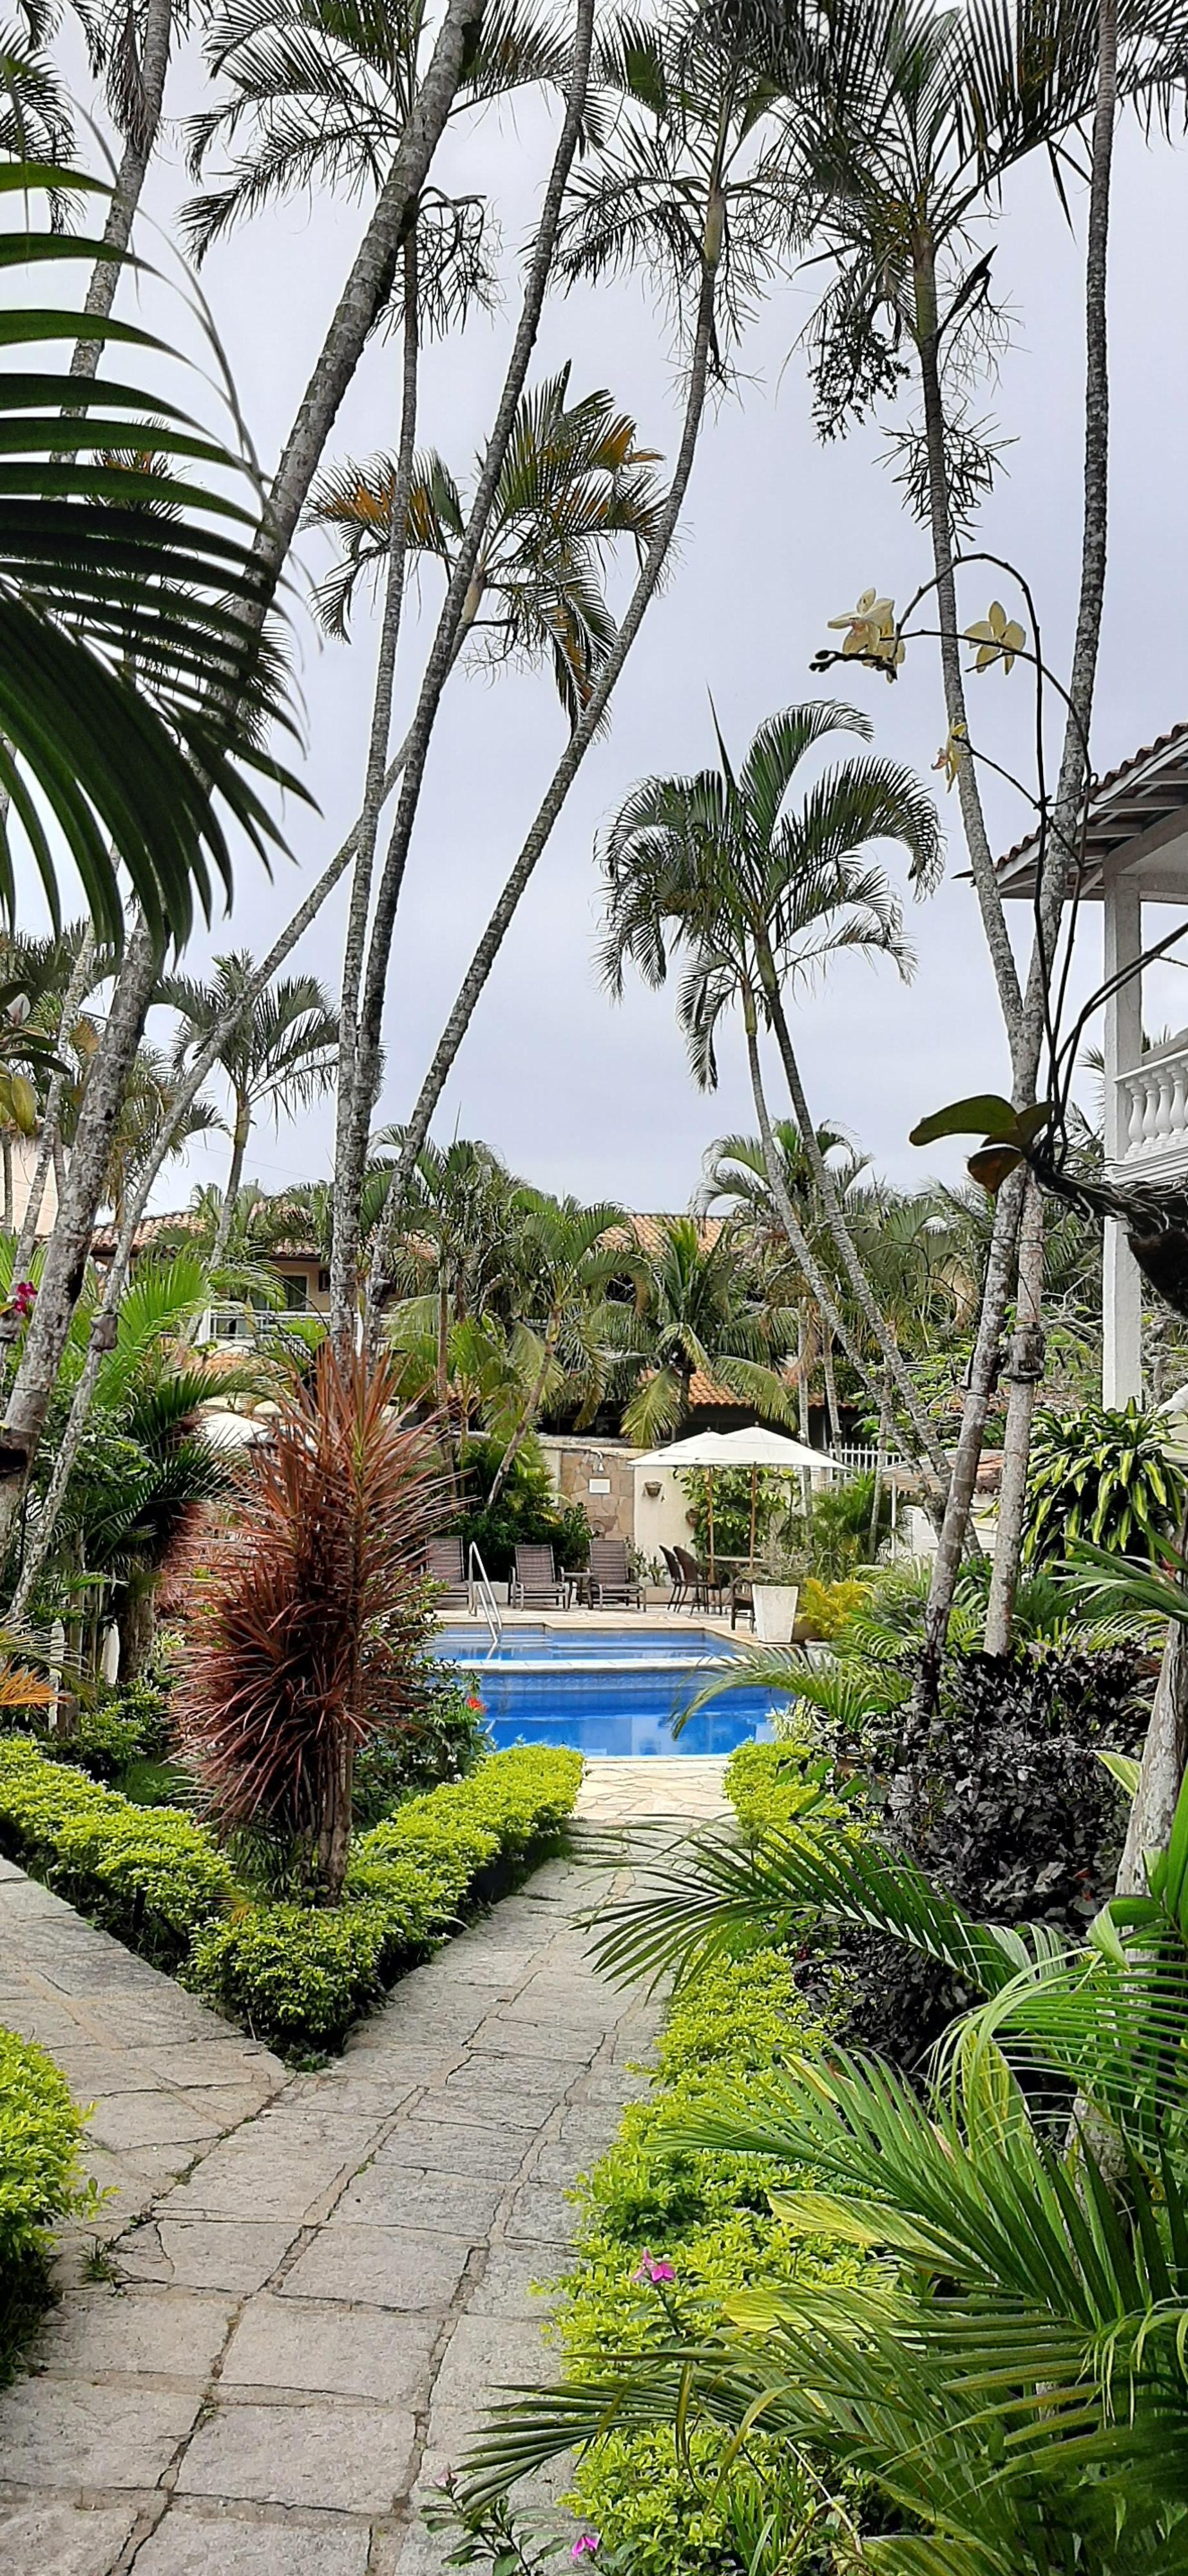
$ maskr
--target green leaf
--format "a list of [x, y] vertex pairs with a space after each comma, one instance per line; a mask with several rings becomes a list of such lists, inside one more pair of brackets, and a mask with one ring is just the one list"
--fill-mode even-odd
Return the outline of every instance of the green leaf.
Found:
[[909, 1141], [915, 1146], [923, 1146], [950, 1136], [980, 1134], [988, 1138], [1005, 1139], [1014, 1135], [1019, 1125], [1018, 1114], [1011, 1103], [1000, 1095], [987, 1094], [970, 1096], [926, 1117], [912, 1129]]

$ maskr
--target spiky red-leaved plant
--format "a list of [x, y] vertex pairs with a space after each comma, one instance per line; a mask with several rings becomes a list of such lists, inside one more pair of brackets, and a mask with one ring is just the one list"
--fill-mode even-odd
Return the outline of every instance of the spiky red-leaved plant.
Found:
[[411, 1662], [431, 1623], [419, 1570], [427, 1542], [449, 1509], [432, 1427], [395, 1408], [392, 1365], [355, 1356], [344, 1362], [326, 1342], [307, 1384], [294, 1375], [274, 1420], [275, 1439], [248, 1453], [240, 1468], [232, 1524], [216, 1543], [177, 1701], [181, 1743], [217, 1831], [263, 1828], [309, 1856], [325, 1899], [340, 1896], [349, 1850], [352, 1783], [356, 1754], [369, 1738], [409, 1708]]

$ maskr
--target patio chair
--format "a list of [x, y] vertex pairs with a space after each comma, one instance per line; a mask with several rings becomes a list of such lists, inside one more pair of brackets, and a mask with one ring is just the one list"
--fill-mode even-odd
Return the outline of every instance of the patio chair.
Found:
[[689, 1551], [679, 1545], [674, 1552], [683, 1571], [692, 1596], [695, 1607], [708, 1611], [716, 1607], [719, 1612], [723, 1608], [731, 1577], [716, 1573], [711, 1577], [708, 1567], [695, 1558]]
[[730, 1601], [731, 1631], [735, 1631], [739, 1614], [749, 1614], [752, 1632], [755, 1628], [755, 1610], [753, 1580], [750, 1576], [737, 1576], [731, 1582]]
[[589, 1598], [592, 1606], [601, 1607], [613, 1602], [643, 1607], [642, 1583], [630, 1571], [626, 1542], [620, 1539], [591, 1539], [588, 1578]]
[[431, 1582], [440, 1589], [441, 1596], [436, 1606], [444, 1609], [470, 1606], [470, 1592], [465, 1572], [463, 1543], [460, 1538], [445, 1537], [430, 1541], [426, 1551], [426, 1572]]
[[515, 1572], [510, 1589], [509, 1599], [513, 1607], [541, 1607], [562, 1605], [566, 1597], [566, 1582], [557, 1574], [552, 1547], [546, 1544], [518, 1545], [515, 1552]]
[[670, 1597], [667, 1607], [677, 1613], [689, 1605], [689, 1581], [679, 1563], [675, 1551], [661, 1544], [661, 1552], [671, 1585]]

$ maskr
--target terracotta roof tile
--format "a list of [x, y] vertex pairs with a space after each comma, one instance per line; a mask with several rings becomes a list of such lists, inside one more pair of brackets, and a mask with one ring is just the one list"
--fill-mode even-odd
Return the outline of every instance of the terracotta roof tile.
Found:
[[[1156, 763], [1156, 779], [1161, 766], [1172, 766], [1171, 755], [1188, 752], [1188, 721], [1181, 721], [1138, 750], [1094, 782], [1090, 807], [1090, 837], [1095, 819], [1102, 824], [1105, 819], [1102, 809], [1114, 805], [1120, 817], [1125, 814], [1125, 796], [1119, 797], [1114, 793], [1128, 782], [1134, 783], [1147, 764]], [[995, 864], [1001, 872], [1014, 867], [1034, 849], [1038, 833], [1032, 832], [1001, 856]], [[1178, 793], [1173, 795], [1169, 780], [1169, 804], [1188, 803], [1188, 781], [1176, 781]]]

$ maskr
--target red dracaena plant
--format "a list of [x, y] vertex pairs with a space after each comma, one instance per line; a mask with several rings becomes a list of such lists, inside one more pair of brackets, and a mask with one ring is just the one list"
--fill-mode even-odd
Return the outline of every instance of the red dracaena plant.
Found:
[[216, 1545], [179, 1698], [181, 1743], [220, 1834], [261, 1832], [307, 1868], [324, 1900], [338, 1900], [348, 1862], [354, 1759], [368, 1739], [410, 1712], [416, 1655], [431, 1623], [422, 1570], [426, 1542], [448, 1509], [432, 1427], [394, 1408], [392, 1368], [357, 1355], [343, 1362], [328, 1342], [319, 1351], [308, 1383], [295, 1375], [282, 1398], [269, 1444], [249, 1452], [240, 1470], [231, 1524]]

